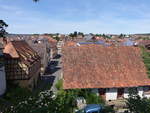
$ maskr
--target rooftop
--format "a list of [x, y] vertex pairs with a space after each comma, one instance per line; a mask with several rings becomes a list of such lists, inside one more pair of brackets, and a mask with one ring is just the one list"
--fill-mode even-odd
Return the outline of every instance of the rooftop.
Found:
[[64, 81], [63, 83], [64, 89], [85, 88], [105, 88], [124, 87], [128, 87], [141, 86], [150, 85], [150, 79], [149, 79], [147, 74], [146, 73], [146, 69], [141, 57], [141, 53], [140, 48], [133, 47], [129, 46], [123, 46], [113, 47], [115, 46], [103, 47], [105, 46], [91, 44], [91, 45], [78, 46], [74, 47], [70, 46], [65, 46], [63, 49], [63, 73]]
[[12, 41], [8, 43], [5, 47], [3, 52], [4, 52], [5, 57], [10, 58], [20, 58], [25, 64], [29, 65], [36, 60], [40, 58], [39, 57], [37, 53], [24, 41]]

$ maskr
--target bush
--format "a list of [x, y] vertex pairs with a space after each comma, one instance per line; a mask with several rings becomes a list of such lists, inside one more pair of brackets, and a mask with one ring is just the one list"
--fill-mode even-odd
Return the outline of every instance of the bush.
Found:
[[0, 99], [0, 110], [3, 110], [4, 111], [9, 109], [10, 107], [11, 106], [16, 105], [20, 102], [30, 97], [31, 95], [31, 93], [28, 89], [19, 87], [19, 86], [8, 83], [7, 88], [8, 86], [8, 88], [5, 95], [4, 94], [3, 98]]
[[8, 113], [54, 113], [52, 112], [56, 111], [54, 101], [55, 103], [52, 92], [48, 90], [48, 91], [41, 92], [37, 95], [39, 96], [30, 96], [30, 97], [25, 99], [21, 101], [16, 104], [15, 104], [8, 108], [5, 112]]
[[28, 89], [19, 87], [20, 86], [11, 85], [13, 86], [9, 86], [9, 87], [5, 95], [4, 94], [4, 99], [8, 100], [13, 103], [15, 103], [22, 100], [23, 99], [27, 98], [32, 95], [31, 94], [31, 93]]
[[147, 49], [143, 47], [141, 47], [142, 53], [142, 55], [143, 61], [147, 70], [147, 73], [150, 79], [150, 52], [147, 52]]
[[58, 80], [58, 81], [55, 86], [57, 89], [58, 90], [64, 89], [63, 88], [63, 80], [62, 79]]
[[31, 93], [28, 89], [19, 87], [19, 86], [8, 83], [7, 88], [8, 86], [8, 88], [5, 94], [1, 100], [0, 98], [0, 107], [2, 107], [2, 103], [5, 103], [3, 104], [8, 103], [10, 104], [8, 105], [15, 104], [16, 104], [24, 99], [29, 98], [27, 97], [31, 96]]
[[136, 91], [133, 90], [135, 89], [130, 89], [129, 92], [129, 99], [128, 97], [126, 104], [127, 104], [127, 108], [131, 111], [129, 112], [136, 113], [150, 113], [150, 99], [145, 98], [141, 98]]
[[112, 107], [108, 106], [104, 106], [103, 111], [102, 109], [102, 113], [115, 113], [114, 109]]
[[[14, 88], [10, 88], [8, 93], [5, 95], [5, 99], [6, 99], [11, 102], [12, 102], [11, 105], [6, 108], [3, 112], [6, 113], [73, 113], [74, 110], [76, 106], [75, 105], [75, 101], [77, 97], [81, 97], [81, 96], [85, 98], [87, 102], [87, 104], [100, 104], [104, 105], [104, 101], [98, 96], [96, 94], [92, 93], [90, 89], [77, 89], [67, 90], [63, 90], [62, 85], [63, 81], [61, 80], [59, 80], [56, 85], [57, 89], [59, 89], [57, 93], [57, 94], [54, 95], [51, 90], [43, 91], [35, 95], [31, 95], [31, 93], [26, 89], [18, 87]], [[104, 113], [108, 113], [106, 112], [111, 110], [106, 107], [104, 108], [106, 108]], [[4, 102], [3, 100], [2, 102]]]
[[77, 90], [77, 96], [82, 97], [84, 97], [86, 100], [87, 104], [104, 104], [104, 100], [99, 96], [95, 94], [97, 93], [93, 93], [92, 94], [91, 89], [80, 89], [82, 90]]
[[97, 94], [91, 93], [86, 97], [87, 104], [104, 104], [104, 102], [101, 97], [96, 95]]

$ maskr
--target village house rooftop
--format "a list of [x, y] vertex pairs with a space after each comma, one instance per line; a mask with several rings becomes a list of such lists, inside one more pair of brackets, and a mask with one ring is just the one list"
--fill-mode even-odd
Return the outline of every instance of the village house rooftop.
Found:
[[99, 45], [89, 44], [91, 45], [77, 46], [67, 46], [67, 45], [63, 47], [63, 78], [64, 80], [63, 85], [64, 89], [86, 88], [111, 88], [128, 87], [145, 86], [150, 85], [150, 80], [147, 75], [145, 66], [142, 60], [143, 60], [141, 56], [141, 52], [140, 48], [131, 46], [117, 46], [119, 47], [112, 46], [106, 47]]
[[[18, 76], [21, 76], [23, 80], [24, 79], [28, 79], [32, 76], [35, 76], [31, 74], [23, 75], [21, 75], [21, 73], [19, 73], [20, 69], [22, 70], [24, 68], [19, 66], [26, 64], [25, 65], [30, 68], [31, 67], [37, 62], [40, 62], [40, 58], [38, 54], [24, 41], [10, 41], [12, 42], [7, 42], [9, 43], [5, 46], [4, 50], [3, 50], [6, 61], [6, 64], [9, 64], [7, 65], [6, 66], [6, 70], [7, 74], [12, 74], [6, 77], [9, 79], [16, 79], [20, 78]], [[20, 74], [14, 74], [14, 73], [18, 73], [17, 72]], [[38, 70], [38, 67], [35, 68], [37, 68], [36, 71]], [[14, 61], [11, 60], [16, 60]], [[14, 75], [18, 75], [16, 76]]]

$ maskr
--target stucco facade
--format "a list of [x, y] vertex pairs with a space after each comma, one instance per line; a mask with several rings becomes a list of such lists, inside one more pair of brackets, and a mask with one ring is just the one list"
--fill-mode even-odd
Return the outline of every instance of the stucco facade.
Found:
[[106, 89], [106, 101], [111, 100], [116, 100], [117, 98], [117, 88], [111, 88], [109, 89], [110, 88]]
[[[107, 100], [105, 101], [116, 100], [120, 98], [128, 98], [129, 94], [129, 88], [123, 88], [122, 87], [123, 91], [122, 93], [119, 92], [119, 88], [108, 88], [103, 91], [105, 91], [103, 95], [100, 95], [101, 96], [106, 97], [103, 99]], [[142, 87], [135, 87], [139, 96], [142, 98], [145, 97], [150, 98], [150, 92], [149, 94], [150, 88], [149, 86], [144, 86]], [[96, 90], [94, 90], [96, 89], [92, 90], [92, 93], [94, 91], [96, 94]], [[100, 92], [98, 93], [100, 94]], [[98, 92], [98, 89], [97, 90]]]

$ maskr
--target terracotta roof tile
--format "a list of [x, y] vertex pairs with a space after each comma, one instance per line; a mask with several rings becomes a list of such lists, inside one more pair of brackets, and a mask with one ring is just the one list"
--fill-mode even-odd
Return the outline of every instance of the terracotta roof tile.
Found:
[[13, 41], [9, 42], [5, 47], [4, 50], [4, 54], [6, 57], [15, 58], [19, 58], [27, 65], [28, 65], [32, 64], [35, 60], [39, 59], [39, 57], [37, 53], [24, 41]]
[[19, 58], [19, 56], [17, 52], [12, 43], [8, 43], [5, 47], [3, 51], [5, 54], [6, 55], [10, 54], [9, 55], [10, 57], [15, 58]]
[[145, 46], [150, 44], [150, 40], [140, 40], [139, 43], [139, 45]]
[[98, 45], [86, 45], [78, 47], [73, 47], [65, 46], [63, 49], [63, 63], [64, 89], [83, 88], [102, 88], [123, 87], [128, 87], [139, 86], [150, 85], [150, 79], [148, 79], [148, 77], [146, 73], [146, 69], [143, 62], [142, 61], [140, 48], [130, 47], [126, 47], [122, 46], [120, 47], [116, 47], [110, 46], [112, 47], [106, 47]]

